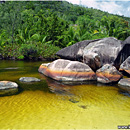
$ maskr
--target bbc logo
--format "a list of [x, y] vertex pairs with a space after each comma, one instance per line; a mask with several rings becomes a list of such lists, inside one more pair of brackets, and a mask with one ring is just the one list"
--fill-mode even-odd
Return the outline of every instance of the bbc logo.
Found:
[[118, 126], [118, 129], [130, 129], [130, 125], [126, 126], [121, 125], [123, 126]]

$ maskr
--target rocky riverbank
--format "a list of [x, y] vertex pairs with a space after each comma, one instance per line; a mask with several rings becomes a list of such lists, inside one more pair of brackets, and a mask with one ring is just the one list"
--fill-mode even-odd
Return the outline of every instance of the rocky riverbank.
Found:
[[110, 83], [116, 83], [126, 75], [126, 73], [128, 77], [130, 74], [130, 50], [129, 52], [130, 46], [130, 37], [128, 37], [125, 41], [121, 41], [117, 39], [112, 37], [108, 37], [108, 38], [99, 39], [95, 40], [87, 40], [80, 42], [68, 47], [66, 47], [57, 52], [56, 55], [60, 57], [61, 59], [56, 60], [51, 63], [47, 64], [43, 64], [40, 66], [38, 71], [43, 74], [49, 77], [58, 81], [67, 82], [80, 82], [92, 80], [96, 80], [98, 82], [107, 84]]

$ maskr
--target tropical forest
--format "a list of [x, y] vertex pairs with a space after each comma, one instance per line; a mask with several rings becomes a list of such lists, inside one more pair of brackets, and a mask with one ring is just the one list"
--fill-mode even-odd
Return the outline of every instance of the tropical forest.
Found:
[[56, 58], [55, 53], [59, 50], [63, 48], [74, 44], [75, 43], [85, 40], [96, 39], [107, 37], [114, 37], [120, 40], [126, 39], [130, 34], [130, 18], [122, 16], [110, 14], [96, 9], [71, 4], [66, 1], [1, 1], [0, 6], [0, 58], [3, 59], [29, 60], [42, 60], [46, 59], [50, 60]]

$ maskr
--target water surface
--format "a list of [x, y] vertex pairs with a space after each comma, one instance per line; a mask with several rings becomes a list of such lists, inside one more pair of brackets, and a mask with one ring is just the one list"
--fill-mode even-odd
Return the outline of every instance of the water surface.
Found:
[[[20, 88], [18, 94], [10, 96], [6, 96], [0, 97], [0, 129], [117, 129], [118, 125], [130, 125], [130, 97], [122, 94], [119, 92], [119, 88], [115, 86], [105, 86], [97, 84], [91, 83], [86, 84], [82, 85], [65, 85], [61, 84], [42, 75], [38, 73], [38, 68], [42, 62], [32, 62], [14, 61], [10, 61], [0, 60], [0, 80], [7, 80], [14, 81], [18, 83]], [[18, 79], [24, 76], [28, 76], [40, 78], [42, 82], [30, 83], [21, 83]]]

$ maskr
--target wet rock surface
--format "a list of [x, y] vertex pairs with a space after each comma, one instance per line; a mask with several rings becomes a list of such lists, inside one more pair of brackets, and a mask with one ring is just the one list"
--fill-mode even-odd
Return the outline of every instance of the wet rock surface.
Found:
[[19, 81], [24, 82], [39, 82], [40, 80], [40, 79], [33, 77], [21, 77], [19, 80]]
[[101, 83], [111, 83], [119, 81], [122, 77], [123, 76], [114, 66], [107, 64], [103, 66], [99, 69], [98, 69], [96, 73], [97, 77], [97, 81]]
[[129, 76], [130, 74], [130, 55], [121, 65], [119, 70], [123, 72], [126, 72]]
[[43, 64], [40, 66], [38, 71], [43, 74], [49, 77], [58, 81], [65, 81], [63, 82], [69, 81], [70, 83], [70, 81], [74, 82], [81, 81], [96, 80], [96, 75], [91, 68], [87, 65], [83, 63], [77, 61], [73, 61], [61, 59], [58, 59], [47, 65], [48, 64]]
[[121, 79], [118, 83], [119, 87], [120, 86], [130, 87], [130, 78], [124, 78], [126, 79]]
[[121, 79], [118, 83], [118, 85], [121, 89], [127, 91], [130, 95], [130, 78], [124, 78], [126, 79]]
[[0, 95], [10, 95], [14, 94], [18, 92], [18, 87], [17, 83], [9, 81], [0, 81]]

